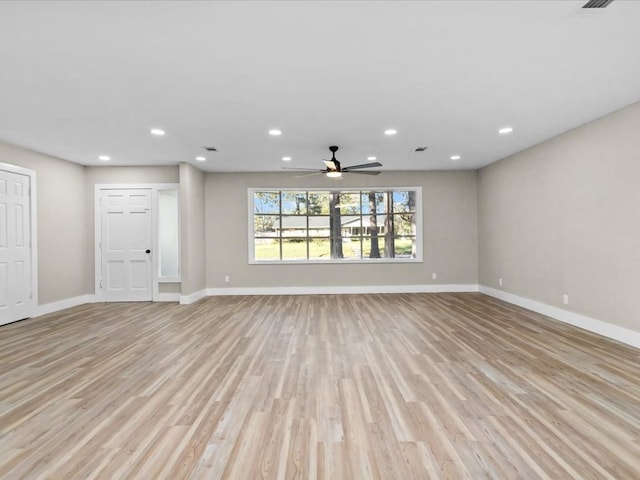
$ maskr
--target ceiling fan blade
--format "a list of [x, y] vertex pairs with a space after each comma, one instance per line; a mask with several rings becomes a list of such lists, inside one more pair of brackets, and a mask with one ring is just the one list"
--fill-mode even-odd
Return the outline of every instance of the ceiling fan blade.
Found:
[[308, 174], [300, 175], [296, 175], [295, 178], [302, 178], [311, 176], [318, 175], [325, 173], [324, 171], [319, 171], [317, 172]]
[[288, 170], [307, 171], [311, 171], [320, 173], [324, 173], [326, 171], [323, 169], [311, 168], [291, 167], [282, 167], [283, 170]]
[[342, 169], [342, 173], [356, 174], [371, 175], [378, 175], [383, 172], [379, 171], [354, 171]]
[[337, 170], [337, 169], [336, 165], [333, 160], [323, 160], [323, 161], [329, 170]]
[[382, 165], [381, 163], [377, 162], [373, 162], [371, 163], [361, 164], [345, 167], [341, 171], [360, 169], [374, 167], [381, 167]]

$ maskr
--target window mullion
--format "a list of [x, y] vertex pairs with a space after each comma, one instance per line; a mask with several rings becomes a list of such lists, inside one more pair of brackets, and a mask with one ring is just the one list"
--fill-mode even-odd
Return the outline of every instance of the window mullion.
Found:
[[278, 191], [279, 207], [279, 230], [278, 234], [279, 248], [279, 257], [281, 262], [283, 259], [283, 241], [282, 234], [283, 230], [282, 211], [282, 191]]
[[[249, 189], [254, 201], [250, 204], [252, 219], [250, 228], [253, 232], [249, 263], [280, 262], [339, 263], [332, 257], [332, 242], [341, 238], [345, 249], [344, 260], [371, 262], [390, 262], [423, 261], [422, 194], [420, 187], [381, 188], [371, 189], [336, 188], [332, 189]], [[331, 202], [333, 191], [338, 192], [342, 210], [334, 232], [331, 228], [332, 211], [330, 203], [328, 214], [326, 202]], [[371, 215], [376, 216], [376, 225], [385, 232], [376, 236], [385, 251], [381, 258], [366, 251], [374, 247]], [[379, 193], [380, 199], [375, 194], [376, 201], [371, 201], [371, 193]], [[384, 212], [378, 213], [378, 207], [383, 207]], [[301, 240], [305, 242], [305, 246], [300, 245]]]

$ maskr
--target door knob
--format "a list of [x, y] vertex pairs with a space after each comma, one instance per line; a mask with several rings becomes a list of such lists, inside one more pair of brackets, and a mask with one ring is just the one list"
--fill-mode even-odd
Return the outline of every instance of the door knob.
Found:
[[152, 251], [149, 249], [148, 249], [144, 252], [148, 254]]

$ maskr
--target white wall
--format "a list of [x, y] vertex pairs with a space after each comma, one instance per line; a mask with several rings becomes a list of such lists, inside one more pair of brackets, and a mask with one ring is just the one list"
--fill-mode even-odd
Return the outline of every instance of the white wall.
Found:
[[[479, 272], [481, 284], [629, 329], [640, 331], [640, 102], [604, 117], [484, 168], [479, 172]], [[563, 294], [569, 295], [569, 305], [563, 305]], [[498, 278], [503, 278], [503, 286], [499, 286]]]

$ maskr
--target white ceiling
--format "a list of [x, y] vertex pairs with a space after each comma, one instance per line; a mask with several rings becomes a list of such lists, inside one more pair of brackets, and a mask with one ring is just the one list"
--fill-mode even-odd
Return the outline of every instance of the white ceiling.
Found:
[[[373, 154], [384, 164], [384, 170], [475, 169], [640, 100], [640, 1], [616, 0], [606, 9], [584, 12], [583, 1], [414, 1], [56, 2], [0, 2], [0, 139], [85, 165], [105, 165], [97, 157], [102, 153], [111, 156], [110, 165], [165, 165], [188, 161], [207, 171], [280, 171], [284, 154], [294, 157], [286, 166], [322, 168], [321, 158], [329, 158], [328, 145], [340, 145], [338, 156], [344, 166], [364, 162]], [[164, 137], [152, 137], [148, 131], [155, 126], [167, 130]], [[511, 135], [498, 135], [497, 129], [508, 124], [515, 128]], [[270, 128], [280, 128], [284, 133], [278, 138], [267, 135]], [[385, 137], [383, 130], [392, 127], [399, 131], [395, 137]], [[207, 154], [202, 147], [215, 146], [220, 152]], [[418, 146], [429, 146], [425, 153], [411, 153]], [[208, 158], [203, 164], [194, 160], [202, 153]], [[448, 158], [455, 153], [463, 157], [455, 163]]]

